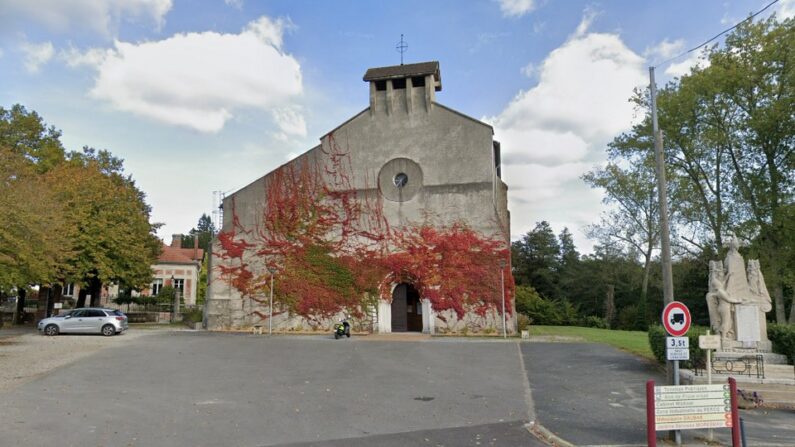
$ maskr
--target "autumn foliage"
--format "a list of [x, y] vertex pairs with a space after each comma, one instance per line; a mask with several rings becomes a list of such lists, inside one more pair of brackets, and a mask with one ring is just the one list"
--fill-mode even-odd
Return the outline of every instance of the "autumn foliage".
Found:
[[[358, 196], [351, 183], [349, 157], [337, 144], [332, 136], [322, 145], [318, 160], [299, 159], [272, 172], [265, 180], [265, 205], [255, 227], [245, 227], [240, 223], [232, 197], [232, 226], [217, 237], [221, 250], [216, 255], [225, 261], [218, 266], [222, 277], [249, 299], [262, 303], [269, 292], [269, 268], [275, 271], [278, 278], [274, 292], [275, 306], [309, 319], [329, 317], [341, 312], [359, 316], [379, 298], [390, 300], [393, 284], [409, 281], [429, 301], [437, 312], [452, 310], [459, 318], [469, 311], [484, 316], [488, 310], [501, 310], [499, 259], [508, 262], [509, 254], [505, 242], [480, 235], [462, 223], [443, 228], [427, 224], [391, 228], [384, 217], [382, 199], [364, 195]], [[513, 285], [510, 270], [506, 266], [506, 300], [511, 300]]]

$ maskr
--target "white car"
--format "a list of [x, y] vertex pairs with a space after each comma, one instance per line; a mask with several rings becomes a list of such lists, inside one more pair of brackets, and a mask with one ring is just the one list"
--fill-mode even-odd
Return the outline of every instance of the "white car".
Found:
[[128, 320], [126, 315], [122, 312], [118, 310], [102, 308], [79, 308], [65, 314], [44, 319], [38, 322], [37, 328], [39, 332], [49, 336], [54, 336], [60, 333], [97, 333], [106, 336], [110, 336], [121, 333], [128, 329]]

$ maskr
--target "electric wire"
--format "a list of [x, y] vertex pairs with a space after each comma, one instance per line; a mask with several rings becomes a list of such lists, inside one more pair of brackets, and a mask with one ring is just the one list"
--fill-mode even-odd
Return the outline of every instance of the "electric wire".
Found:
[[755, 17], [768, 9], [780, 0], [773, 0], [761, 9], [748, 17], [716, 35], [699, 45], [657, 64], [654, 68], [660, 67], [690, 53], [703, 47], [725, 34], [736, 28], [742, 24], [751, 20]]

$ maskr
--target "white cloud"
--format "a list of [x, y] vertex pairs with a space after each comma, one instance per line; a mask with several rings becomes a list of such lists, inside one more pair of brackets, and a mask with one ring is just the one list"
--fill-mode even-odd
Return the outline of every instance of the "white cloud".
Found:
[[233, 7], [237, 9], [242, 9], [243, 4], [243, 0], [224, 0], [224, 3], [229, 6]]
[[538, 67], [530, 61], [529, 63], [520, 69], [521, 73], [527, 77], [532, 78], [536, 75], [538, 71]]
[[535, 9], [536, 4], [535, 0], [498, 0], [500, 4], [500, 8], [504, 16], [509, 17], [520, 17], [530, 12]]
[[272, 112], [274, 120], [279, 127], [281, 132], [276, 135], [277, 138], [281, 140], [287, 140], [290, 136], [306, 137], [307, 133], [305, 120], [300, 110], [294, 107], [289, 107], [285, 108], [275, 109]]
[[4, 53], [1, 47], [0, 49], [0, 58], [2, 57]]
[[[116, 41], [114, 48], [105, 50], [93, 49], [82, 53], [72, 50], [63, 54], [70, 65], [87, 65], [98, 71], [95, 83], [90, 93], [92, 97], [107, 101], [116, 109], [155, 119], [168, 124], [184, 126], [203, 132], [219, 132], [238, 109], [251, 108], [272, 111], [290, 106], [292, 101], [303, 93], [301, 69], [296, 59], [282, 50], [283, 30], [290, 24], [282, 20], [272, 20], [264, 16], [247, 25], [240, 34], [222, 34], [215, 32], [177, 34], [164, 40], [135, 43]], [[298, 111], [273, 113], [283, 132], [298, 135], [306, 132], [303, 118]]]
[[648, 82], [643, 58], [628, 48], [617, 34], [589, 32], [589, 27], [596, 14], [587, 9], [582, 21], [570, 38], [561, 46], [553, 51], [533, 70], [539, 79], [537, 85], [525, 91], [520, 91], [499, 115], [485, 119], [495, 126], [495, 137], [502, 143], [504, 180], [508, 183], [513, 235], [517, 237], [532, 228], [536, 221], [547, 220], [559, 231], [564, 225], [569, 227], [582, 250], [587, 251], [583, 226], [597, 221], [601, 209], [600, 192], [591, 189], [580, 180], [581, 175], [603, 160], [605, 145], [614, 137], [631, 126], [635, 117], [633, 105], [629, 101], [634, 89]]
[[710, 65], [710, 61], [701, 53], [697, 51], [694, 51], [685, 58], [680, 60], [680, 62], [674, 62], [668, 65], [665, 69], [665, 74], [676, 77], [680, 77], [690, 72], [691, 68], [696, 67], [705, 68]]
[[778, 9], [776, 13], [778, 18], [781, 20], [790, 18], [795, 17], [795, 0], [781, 0], [779, 3]]
[[163, 25], [165, 16], [172, 7], [172, 0], [39, 0], [35, 1], [25, 0], [0, 0], [0, 19], [5, 18], [16, 21], [19, 17], [29, 19], [42, 23], [49, 28], [56, 31], [64, 31], [76, 28], [87, 28], [105, 35], [111, 35], [121, 21], [137, 21], [141, 19], [151, 21], [158, 29]]
[[20, 49], [24, 54], [24, 68], [30, 73], [36, 73], [40, 70], [41, 66], [47, 63], [54, 55], [54, 48], [51, 42], [33, 43], [27, 42], [23, 42], [20, 47]]
[[684, 48], [685, 43], [684, 39], [678, 39], [674, 41], [669, 41], [667, 38], [658, 44], [645, 50], [643, 56], [653, 63], [657, 62], [661, 62], [674, 56], [681, 52]]

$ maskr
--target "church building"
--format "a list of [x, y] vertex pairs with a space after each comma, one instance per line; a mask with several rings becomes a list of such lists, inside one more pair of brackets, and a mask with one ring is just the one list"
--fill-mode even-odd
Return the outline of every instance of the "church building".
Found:
[[272, 327], [273, 332], [330, 330], [334, 322], [346, 316], [356, 331], [395, 332], [511, 334], [515, 332], [515, 311], [510, 263], [510, 234], [506, 184], [501, 180], [500, 146], [490, 125], [436, 102], [443, 85], [438, 61], [367, 69], [363, 79], [369, 87], [369, 106], [320, 138], [318, 145], [232, 194], [223, 200], [223, 226], [212, 246], [204, 324], [211, 330], [245, 329], [254, 326]]

